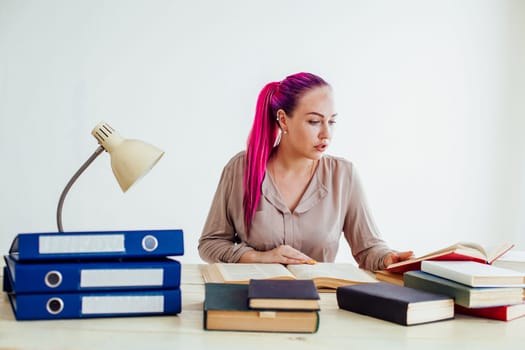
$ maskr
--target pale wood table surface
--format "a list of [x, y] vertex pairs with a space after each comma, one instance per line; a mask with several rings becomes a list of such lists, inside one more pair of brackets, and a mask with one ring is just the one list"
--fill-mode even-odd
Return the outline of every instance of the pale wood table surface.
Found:
[[504, 322], [459, 315], [453, 320], [407, 327], [338, 309], [334, 293], [322, 293], [319, 332], [312, 334], [236, 332], [203, 331], [203, 315], [202, 308], [204, 297], [203, 281], [196, 264], [182, 264], [182, 312], [178, 316], [105, 318], [43, 321], [15, 321], [5, 292], [0, 296], [0, 350], [11, 349], [81, 349], [97, 350], [110, 349], [189, 349], [319, 349], [441, 349], [522, 349], [525, 343], [525, 318]]

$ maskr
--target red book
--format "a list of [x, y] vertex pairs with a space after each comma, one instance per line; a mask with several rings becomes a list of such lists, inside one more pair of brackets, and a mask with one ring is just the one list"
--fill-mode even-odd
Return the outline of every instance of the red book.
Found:
[[509, 321], [525, 316], [525, 303], [520, 304], [500, 306], [495, 307], [477, 308], [468, 308], [455, 304], [455, 312], [458, 313], [472, 316], [485, 318], [504, 321]]
[[393, 264], [389, 265], [385, 270], [390, 272], [401, 273], [414, 270], [421, 270], [421, 262], [425, 260], [442, 260], [465, 261], [473, 261], [482, 263], [491, 264], [502, 255], [514, 247], [514, 244], [510, 244], [506, 243], [491, 249], [486, 249], [478, 244], [464, 242], [460, 242], [453, 245], [427, 254], [419, 257]]

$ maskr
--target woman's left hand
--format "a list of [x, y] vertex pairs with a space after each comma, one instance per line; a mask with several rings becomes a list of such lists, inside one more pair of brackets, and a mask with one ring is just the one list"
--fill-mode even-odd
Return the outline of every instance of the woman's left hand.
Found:
[[394, 263], [407, 260], [411, 258], [413, 258], [414, 255], [412, 251], [406, 251], [402, 252], [391, 252], [386, 255], [383, 260], [383, 263], [385, 268]]

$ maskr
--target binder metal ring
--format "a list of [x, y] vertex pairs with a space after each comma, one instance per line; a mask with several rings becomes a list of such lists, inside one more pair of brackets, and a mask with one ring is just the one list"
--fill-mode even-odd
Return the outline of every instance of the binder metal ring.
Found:
[[50, 299], [49, 299], [46, 305], [46, 308], [49, 313], [55, 315], [59, 314], [63, 309], [64, 307], [63, 299], [55, 297]]
[[158, 245], [158, 241], [157, 238], [151, 235], [148, 235], [144, 237], [142, 241], [142, 246], [145, 251], [150, 252], [151, 252], [157, 249]]
[[51, 288], [55, 288], [59, 286], [61, 284], [62, 280], [62, 276], [60, 272], [55, 270], [52, 270], [47, 273], [44, 280], [46, 285]]

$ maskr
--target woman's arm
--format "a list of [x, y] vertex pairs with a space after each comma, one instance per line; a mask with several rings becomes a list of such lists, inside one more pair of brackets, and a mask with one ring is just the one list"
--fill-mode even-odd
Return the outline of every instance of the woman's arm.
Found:
[[343, 229], [345, 237], [350, 245], [354, 257], [361, 268], [373, 271], [383, 269], [386, 262], [393, 258], [396, 253], [382, 240], [371, 213], [368, 208], [358, 175], [352, 163], [348, 163], [350, 173], [348, 187], [346, 188], [348, 195], [348, 206]]
[[236, 226], [243, 225], [243, 222], [234, 222], [231, 212], [239, 212], [242, 208], [242, 175], [239, 179], [239, 173], [242, 174], [242, 165], [243, 159], [239, 153], [224, 168], [219, 183], [212, 201], [208, 215], [199, 240], [198, 249], [200, 257], [207, 262], [238, 262], [243, 254], [254, 249], [244, 243], [240, 242], [236, 234], [237, 230]]

